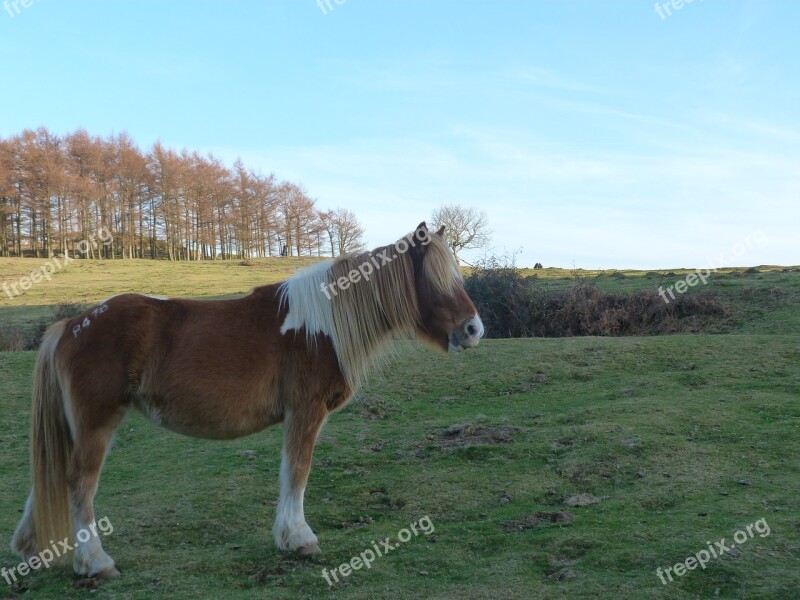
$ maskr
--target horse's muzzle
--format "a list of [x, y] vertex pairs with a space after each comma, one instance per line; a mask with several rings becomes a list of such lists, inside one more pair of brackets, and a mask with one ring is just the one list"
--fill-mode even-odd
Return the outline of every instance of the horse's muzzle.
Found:
[[484, 333], [484, 327], [479, 316], [475, 316], [465, 321], [451, 333], [449, 343], [449, 350], [457, 352], [467, 348], [471, 348], [477, 346]]

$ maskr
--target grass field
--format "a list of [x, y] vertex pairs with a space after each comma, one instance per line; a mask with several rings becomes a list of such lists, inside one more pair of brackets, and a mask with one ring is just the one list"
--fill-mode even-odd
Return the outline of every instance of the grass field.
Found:
[[[75, 579], [66, 565], [32, 573], [11, 589], [0, 579], [0, 598], [318, 598], [797, 598], [800, 588], [800, 285], [797, 271], [744, 272], [715, 273], [708, 286], [725, 293], [737, 315], [730, 334], [651, 337], [485, 340], [477, 349], [455, 356], [440, 356], [411, 343], [402, 343], [389, 369], [373, 376], [354, 402], [330, 419], [319, 442], [306, 496], [306, 517], [320, 539], [322, 554], [310, 558], [278, 553], [270, 532], [277, 496], [280, 432], [277, 428], [234, 442], [211, 442], [179, 437], [131, 414], [119, 431], [96, 497], [97, 517], [108, 517], [115, 530], [102, 540], [123, 576], [95, 589], [94, 582]], [[256, 284], [283, 278], [296, 264], [265, 261], [254, 264], [87, 263], [64, 271], [21, 298], [0, 300], [0, 318], [23, 322], [47, 316], [58, 301], [92, 302], [125, 290], [168, 295], [216, 296], [242, 292]], [[0, 352], [0, 381], [2, 385], [0, 533], [9, 541], [27, 495], [30, 380], [35, 354]], [[415, 537], [330, 587], [321, 572], [333, 569], [426, 516], [436, 531]], [[657, 574], [723, 539], [736, 549], [663, 585]], [[599, 274], [594, 281], [612, 291], [654, 285], [683, 276]], [[0, 261], [0, 282], [31, 270], [30, 261]], [[763, 518], [770, 531], [735, 544], [734, 534]], [[3, 545], [0, 567], [12, 568], [19, 562]], [[569, 285], [568, 273], [548, 274], [548, 285]]]
[[[50, 316], [53, 305], [60, 302], [93, 303], [121, 293], [131, 292], [174, 297], [215, 297], [247, 293], [253, 287], [283, 280], [297, 269], [310, 264], [311, 260], [306, 258], [283, 258], [252, 261], [251, 266], [245, 266], [239, 261], [174, 262], [141, 260], [133, 261], [77, 261], [56, 272], [51, 281], [43, 281], [20, 295], [16, 295], [11, 287], [11, 298], [7, 292], [0, 292], [0, 315], [6, 323], [23, 324]], [[45, 262], [32, 259], [0, 259], [0, 282], [15, 283]]]

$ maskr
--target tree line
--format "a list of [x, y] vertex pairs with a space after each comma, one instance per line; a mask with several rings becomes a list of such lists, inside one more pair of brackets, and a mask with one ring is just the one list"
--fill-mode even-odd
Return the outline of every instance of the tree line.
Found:
[[[256, 173], [237, 160], [230, 169], [216, 157], [184, 149], [178, 152], [156, 142], [148, 152], [141, 151], [126, 132], [101, 139], [81, 129], [61, 137], [41, 128], [0, 140], [0, 256], [47, 258], [65, 253], [93, 258], [195, 260], [314, 255], [335, 256], [362, 248], [364, 230], [349, 209], [320, 210], [301, 185]], [[94, 238], [100, 229], [111, 233], [111, 243], [96, 246], [80, 242]]]

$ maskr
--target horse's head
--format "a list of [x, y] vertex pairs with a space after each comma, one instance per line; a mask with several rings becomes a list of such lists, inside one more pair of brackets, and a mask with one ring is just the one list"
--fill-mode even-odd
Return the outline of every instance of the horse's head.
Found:
[[465, 290], [455, 257], [443, 240], [444, 226], [434, 234], [429, 231], [425, 222], [422, 222], [408, 238], [412, 244], [411, 251], [415, 269], [415, 281], [420, 320], [417, 332], [418, 336], [444, 351], [457, 351], [476, 346], [484, 333], [484, 328], [476, 309]]

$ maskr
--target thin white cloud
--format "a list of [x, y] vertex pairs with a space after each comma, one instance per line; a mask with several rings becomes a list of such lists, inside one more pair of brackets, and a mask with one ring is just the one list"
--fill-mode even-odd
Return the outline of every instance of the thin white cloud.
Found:
[[345, 206], [355, 211], [367, 227], [370, 245], [382, 244], [415, 225], [441, 203], [453, 202], [487, 210], [494, 233], [494, 247], [524, 248], [520, 264], [546, 263], [567, 266], [622, 268], [628, 267], [665, 268], [703, 264], [707, 256], [730, 246], [757, 227], [768, 230], [771, 244], [745, 257], [747, 264], [800, 262], [800, 253], [790, 223], [800, 220], [800, 174], [793, 167], [799, 158], [777, 154], [761, 154], [724, 148], [698, 150], [688, 146], [672, 154], [635, 155], [623, 152], [591, 152], [497, 132], [460, 129], [442, 143], [424, 143], [414, 140], [364, 140], [348, 144], [277, 149], [243, 157], [246, 164], [274, 170], [278, 176], [302, 181], [323, 207]]
[[611, 88], [590, 84], [565, 77], [549, 69], [537, 67], [527, 67], [509, 72], [509, 76], [511, 80], [519, 81], [539, 87], [570, 92], [575, 92], [595, 94], [614, 95], [620, 94], [620, 91]]

